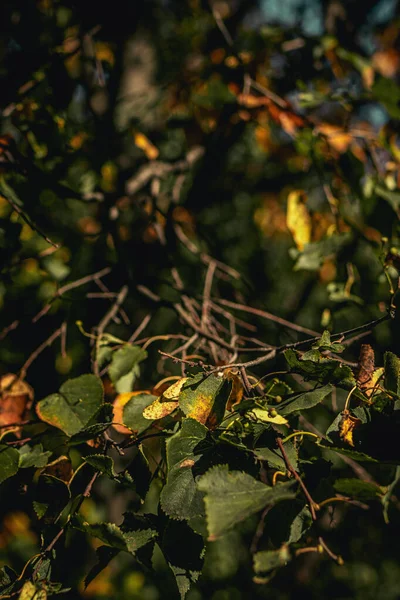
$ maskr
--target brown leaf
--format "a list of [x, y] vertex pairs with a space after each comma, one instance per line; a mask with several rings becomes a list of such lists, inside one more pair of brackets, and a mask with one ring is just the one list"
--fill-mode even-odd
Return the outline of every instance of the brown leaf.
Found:
[[223, 374], [224, 378], [232, 382], [232, 386], [227, 403], [226, 408], [231, 411], [233, 407], [241, 402], [244, 393], [243, 384], [238, 372], [231, 369], [225, 369]]
[[351, 415], [348, 410], [344, 410], [342, 414], [342, 419], [340, 423], [339, 430], [339, 434], [341, 439], [348, 444], [354, 448], [353, 431], [361, 424], [361, 420]]
[[55, 460], [47, 465], [41, 474], [51, 475], [58, 478], [67, 483], [69, 482], [72, 476], [73, 472], [72, 465], [70, 459], [66, 456], [60, 456]]
[[356, 378], [358, 385], [361, 390], [370, 387], [370, 382], [375, 369], [375, 360], [374, 351], [372, 347], [368, 344], [362, 344], [358, 361], [358, 366], [356, 374]]
[[0, 379], [0, 425], [2, 426], [20, 422], [26, 415], [32, 404], [34, 396], [33, 389], [24, 380], [20, 379], [14, 374], [5, 374]]

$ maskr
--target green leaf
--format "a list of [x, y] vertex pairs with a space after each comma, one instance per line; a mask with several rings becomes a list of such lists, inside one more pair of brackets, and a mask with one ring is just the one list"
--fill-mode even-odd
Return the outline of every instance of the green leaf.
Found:
[[0, 445], [0, 483], [11, 477], [17, 473], [19, 466], [19, 462], [20, 456], [18, 451], [14, 448], [4, 445]]
[[226, 379], [213, 375], [204, 378], [203, 374], [199, 374], [198, 376], [188, 379], [183, 386], [179, 396], [179, 406], [186, 416], [192, 418], [201, 423], [213, 428], [220, 423], [224, 415], [226, 403], [229, 395], [227, 391], [230, 385]]
[[311, 408], [315, 406], [321, 402], [326, 396], [332, 392], [334, 385], [328, 384], [320, 388], [302, 393], [293, 399], [288, 402], [285, 406], [280, 405], [279, 410], [280, 414], [285, 416], [292, 413], [296, 411], [306, 410]]
[[194, 419], [188, 418], [183, 421], [181, 430], [167, 440], [166, 445], [168, 472], [166, 484], [162, 490], [160, 499], [162, 508], [166, 514], [175, 519], [189, 519], [204, 513], [201, 497], [197, 489], [193, 472], [194, 466], [201, 456], [200, 443], [206, 439], [208, 429]]
[[365, 453], [354, 450], [347, 448], [340, 448], [332, 446], [325, 445], [321, 442], [319, 445], [320, 448], [338, 453], [353, 459], [359, 462], [378, 462], [377, 459], [373, 458]]
[[396, 119], [400, 118], [400, 110], [399, 106], [400, 100], [400, 88], [394, 80], [384, 77], [380, 77], [375, 80], [371, 90], [376, 99], [384, 105], [390, 116]]
[[3, 596], [12, 592], [14, 586], [17, 579], [17, 575], [14, 570], [6, 565], [0, 568], [0, 594]]
[[313, 242], [306, 244], [304, 250], [300, 253], [296, 251], [290, 254], [297, 260], [294, 269], [296, 271], [301, 270], [316, 271], [321, 267], [326, 257], [330, 255], [335, 255], [340, 250], [351, 243], [352, 239], [352, 233], [341, 233], [332, 235], [320, 241]]
[[143, 416], [143, 410], [158, 398], [156, 395], [142, 393], [144, 394], [138, 394], [132, 397], [125, 405], [123, 409], [123, 424], [137, 434], [141, 433], [151, 426], [152, 421]]
[[95, 414], [86, 427], [81, 431], [70, 438], [69, 443], [70, 446], [77, 445], [95, 438], [105, 431], [112, 424], [113, 412], [112, 405], [105, 402]]
[[99, 546], [96, 550], [97, 563], [93, 566], [88, 574], [85, 578], [84, 582], [85, 588], [94, 580], [97, 576], [109, 563], [109, 562], [119, 554], [120, 550], [109, 546]]
[[139, 447], [135, 456], [128, 466], [126, 470], [129, 475], [133, 480], [136, 491], [142, 499], [144, 499], [149, 489], [152, 478], [152, 474], [149, 465], [149, 463], [141, 447]]
[[147, 356], [147, 352], [138, 346], [126, 345], [113, 353], [111, 363], [109, 370], [109, 375], [118, 393], [128, 392], [132, 391], [133, 385], [140, 372], [139, 363], [143, 361]]
[[43, 451], [42, 444], [38, 444], [32, 448], [27, 445], [22, 446], [19, 450], [19, 468], [26, 468], [35, 467], [40, 468], [46, 466], [48, 462], [48, 460], [52, 453], [51, 451]]
[[184, 599], [192, 584], [196, 582], [202, 570], [203, 566], [204, 545], [203, 538], [192, 530], [186, 522], [168, 520], [161, 537], [160, 545], [166, 559], [175, 577], [181, 599]]
[[94, 375], [83, 375], [77, 378], [69, 380], [61, 386], [59, 393], [53, 394], [47, 397], [38, 403], [36, 410], [40, 419], [65, 432], [69, 437], [82, 431], [90, 422], [102, 406], [103, 400], [103, 387], [100, 379]]
[[[73, 526], [90, 535], [99, 539], [105, 544], [117, 550], [121, 550], [133, 554], [140, 548], [158, 536], [157, 532], [144, 517], [137, 517], [136, 516], [134, 527], [131, 520], [132, 529], [128, 529], [126, 522], [119, 527], [113, 523], [106, 523], [90, 524], [76, 518], [74, 521]], [[130, 513], [127, 513], [129, 519]]]
[[[258, 459], [267, 461], [270, 467], [286, 472], [286, 465], [279, 449], [277, 448], [272, 449], [264, 447], [254, 449], [254, 454]], [[295, 447], [292, 441], [289, 440], [284, 446], [289, 460], [293, 466], [295, 470], [297, 470], [298, 462], [298, 452]]]
[[299, 373], [306, 379], [311, 379], [323, 384], [331, 383], [350, 389], [356, 385], [353, 373], [349, 366], [341, 364], [339, 361], [321, 357], [321, 360], [315, 360], [315, 356], [311, 356], [312, 360], [299, 359], [296, 352], [291, 349], [287, 349], [284, 353], [285, 358], [289, 365], [292, 372]]
[[346, 478], [338, 479], [334, 482], [334, 489], [339, 493], [361, 501], [367, 501], [376, 499], [383, 496], [383, 491], [380, 487], [369, 482], [358, 479]]
[[274, 504], [282, 500], [294, 498], [296, 494], [293, 490], [293, 482], [288, 482], [271, 487], [256, 480], [246, 473], [235, 471], [229, 471], [227, 465], [213, 467], [198, 480], [198, 488], [205, 493], [205, 503], [209, 540], [215, 539], [252, 514], [261, 510], [268, 504]]
[[308, 506], [304, 504], [299, 500], [288, 502], [282, 502], [273, 507], [266, 516], [265, 521], [265, 530], [268, 534], [274, 546], [280, 546], [285, 542], [289, 544], [298, 542], [302, 537], [310, 528], [312, 524], [312, 517]]
[[254, 554], [253, 559], [253, 566], [254, 570], [257, 574], [266, 572], [270, 571], [279, 567], [285, 566], [291, 559], [290, 551], [288, 546], [284, 544], [281, 548], [277, 550], [265, 551], [261, 551]]
[[[329, 331], [325, 330], [322, 335], [312, 346], [313, 350], [319, 350], [319, 352], [329, 351], [339, 353], [345, 350], [345, 346], [341, 344], [336, 342], [332, 342]], [[302, 360], [305, 360], [308, 353], [306, 353], [302, 356]]]
[[112, 479], [116, 478], [116, 474], [114, 468], [114, 462], [112, 458], [108, 456], [102, 455], [87, 455], [84, 460], [96, 470], [106, 475]]
[[400, 396], [400, 360], [394, 353], [390, 352], [385, 352], [384, 357], [385, 388], [399, 396]]
[[66, 483], [60, 479], [51, 475], [40, 475], [37, 486], [34, 499], [34, 508], [39, 519], [45, 517], [46, 522], [54, 521], [70, 500], [70, 490]]
[[[400, 209], [400, 193], [397, 191], [390, 190], [386, 188], [382, 185], [377, 185], [375, 188], [376, 195], [382, 198], [387, 201], [394, 211], [398, 214]], [[400, 115], [400, 109], [399, 112]]]

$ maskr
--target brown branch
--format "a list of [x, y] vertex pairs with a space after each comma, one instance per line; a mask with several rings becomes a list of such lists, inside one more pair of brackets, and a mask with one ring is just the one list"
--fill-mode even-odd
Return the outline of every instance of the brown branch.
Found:
[[212, 286], [214, 276], [216, 268], [216, 262], [210, 262], [206, 274], [203, 295], [203, 300], [201, 320], [201, 325], [203, 328], [207, 326], [209, 318], [210, 304], [210, 297]]
[[24, 378], [28, 369], [41, 353], [57, 339], [57, 337], [61, 336], [63, 332], [62, 326], [58, 329], [37, 348], [28, 358], [23, 365], [20, 370], [20, 378]]
[[318, 504], [314, 502], [308, 490], [303, 481], [290, 462], [281, 439], [282, 438], [277, 437], [276, 440], [279, 448], [281, 452], [287, 469], [293, 475], [300, 485], [309, 505], [312, 518], [315, 521], [317, 518], [315, 510], [318, 509]]
[[331, 551], [322, 537], [320, 536], [318, 540], [320, 544], [328, 555], [336, 562], [340, 565], [341, 565], [345, 564], [341, 556], [337, 555]]
[[0, 341], [1, 341], [7, 336], [10, 331], [14, 330], [19, 326], [20, 322], [21, 321], [15, 320], [11, 323], [11, 324], [7, 326], [1, 331], [0, 336]]
[[142, 321], [129, 338], [128, 343], [133, 343], [144, 329], [146, 328], [152, 317], [152, 316], [149, 312], [144, 318]]
[[62, 246], [54, 242], [35, 224], [29, 216], [25, 214], [21, 207], [8, 197], [2, 189], [2, 196], [10, 205], [17, 214], [27, 223], [29, 227], [35, 231], [48, 243], [56, 249], [60, 248]]
[[98, 355], [99, 345], [102, 337], [108, 325], [118, 312], [121, 306], [125, 300], [128, 292], [128, 286], [124, 285], [121, 289], [115, 301], [109, 310], [104, 316], [101, 320], [99, 324], [96, 328], [97, 337], [96, 344], [96, 351], [95, 358], [93, 364], [94, 373], [99, 377]]
[[302, 333], [315, 336], [321, 335], [317, 332], [308, 328], [300, 326], [285, 319], [272, 314], [272, 313], [251, 307], [246, 305], [240, 304], [223, 299], [219, 299], [215, 301], [225, 306], [255, 315], [265, 319], [270, 320], [286, 327]]
[[59, 288], [53, 297], [35, 316], [32, 320], [32, 322], [36, 322], [49, 311], [54, 301], [68, 291], [86, 284], [110, 273], [112, 268], [107, 267], [99, 271], [90, 275], [85, 276], [75, 281], [69, 283]]

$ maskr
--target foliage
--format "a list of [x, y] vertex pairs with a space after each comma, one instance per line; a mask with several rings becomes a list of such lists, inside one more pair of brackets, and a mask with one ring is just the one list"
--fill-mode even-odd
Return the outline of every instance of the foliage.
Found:
[[313, 18], [307, 17], [308, 3], [263, 2], [120, 0], [111, 6], [61, 0], [13, 1], [2, 5], [0, 130], [0, 597], [38, 600], [62, 594], [66, 598], [153, 598], [223, 599], [312, 597], [397, 598], [399, 571], [394, 552], [399, 515], [400, 347], [398, 301], [400, 262], [399, 22], [370, 2], [359, 12], [356, 3], [314, 1]]

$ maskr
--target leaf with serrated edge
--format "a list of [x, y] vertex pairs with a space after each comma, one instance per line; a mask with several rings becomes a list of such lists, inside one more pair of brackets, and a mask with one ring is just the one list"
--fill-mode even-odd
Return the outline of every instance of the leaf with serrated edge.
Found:
[[289, 402], [288, 404], [279, 408], [279, 411], [281, 415], [285, 416], [299, 410], [306, 410], [311, 408], [315, 406], [321, 402], [327, 395], [331, 393], [333, 389], [333, 385], [328, 384], [320, 388], [302, 393]]
[[199, 478], [198, 485], [199, 490], [205, 493], [205, 503], [209, 540], [214, 540], [220, 536], [250, 515], [259, 511], [267, 505], [275, 503], [285, 499], [292, 499], [297, 494], [293, 490], [293, 482], [281, 483], [273, 487], [264, 484], [245, 473], [238, 471], [229, 471], [227, 464], [211, 468], [206, 474]]
[[166, 445], [168, 472], [166, 484], [161, 493], [161, 505], [166, 514], [175, 519], [189, 519], [201, 514], [203, 510], [201, 498], [196, 487], [192, 468], [201, 456], [193, 454], [196, 446], [206, 438], [207, 428], [193, 419], [184, 419], [180, 432], [169, 438]]
[[39, 418], [53, 426], [59, 428], [69, 436], [76, 434], [83, 430], [99, 410], [103, 403], [103, 387], [100, 379], [94, 375], [90, 374], [66, 381], [61, 387], [59, 393], [53, 394], [40, 401], [35, 408]]
[[115, 478], [116, 474], [114, 468], [114, 463], [113, 459], [109, 456], [101, 455], [90, 455], [85, 457], [85, 461], [90, 465], [97, 471], [99, 471], [104, 474], [111, 478]]
[[140, 548], [157, 536], [157, 532], [153, 529], [146, 529], [134, 531], [129, 531], [123, 532], [121, 528], [112, 523], [105, 523], [91, 524], [83, 522], [76, 527], [99, 539], [106, 545], [116, 549], [125, 551], [133, 554]]
[[11, 477], [17, 473], [19, 466], [19, 462], [20, 456], [18, 451], [14, 448], [4, 445], [0, 445], [0, 483]]

